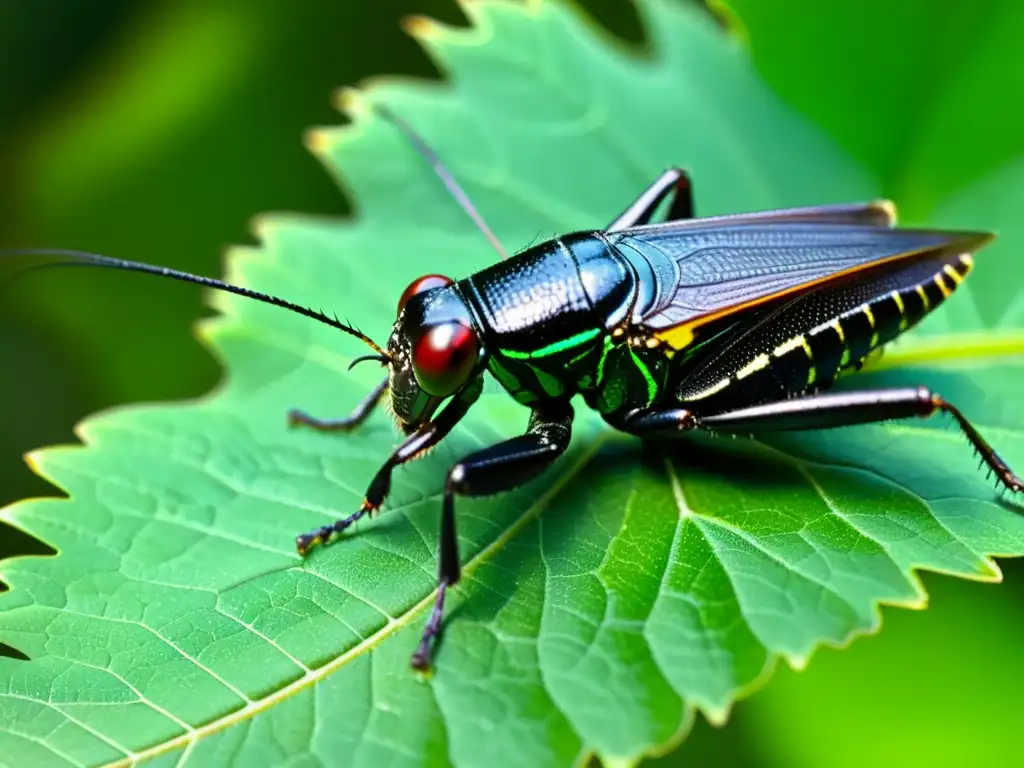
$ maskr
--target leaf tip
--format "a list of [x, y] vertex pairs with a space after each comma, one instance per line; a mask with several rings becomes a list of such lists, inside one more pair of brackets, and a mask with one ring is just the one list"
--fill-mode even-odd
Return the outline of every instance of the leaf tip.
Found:
[[813, 648], [812, 652], [804, 653], [788, 653], [782, 655], [789, 667], [797, 672], [803, 672], [807, 667], [813, 654]]
[[708, 705], [700, 705], [700, 710], [705, 720], [713, 727], [718, 728], [722, 728], [728, 723], [731, 712], [731, 707], [727, 704], [714, 706]]
[[413, 38], [422, 41], [439, 38], [442, 34], [444, 28], [436, 21], [424, 15], [415, 14], [407, 16], [401, 19], [400, 25], [404, 32]]
[[[250, 218], [249, 227], [250, 231], [257, 240], [262, 243], [267, 240], [272, 228], [272, 224], [270, 218], [265, 214], [256, 214]], [[229, 248], [225, 257], [226, 263], [234, 263], [238, 249], [234, 248]]]
[[45, 477], [46, 475], [43, 465], [43, 448], [25, 453], [23, 457], [24, 462], [33, 473], [40, 477]]
[[337, 89], [332, 96], [332, 102], [337, 109], [354, 121], [367, 113], [366, 103], [366, 94], [359, 89], [351, 86], [348, 86]]
[[[315, 128], [304, 132], [302, 141], [305, 147], [312, 153], [317, 156], [328, 154], [336, 142], [335, 132], [333, 129]], [[258, 226], [259, 217], [253, 218], [253, 227]]]
[[705, 0], [705, 4], [708, 11], [728, 35], [732, 36], [738, 40], [745, 46], [750, 46], [750, 36], [749, 31], [739, 14], [728, 4], [728, 0]]
[[1003, 573], [998, 563], [990, 556], [985, 555], [982, 559], [982, 567], [979, 572], [977, 580], [978, 582], [997, 584], [1002, 583], [1004, 578]]
[[[911, 597], [904, 600], [888, 602], [879, 602], [879, 608], [883, 605], [889, 605], [896, 608], [909, 610], [920, 611], [926, 610], [929, 605], [929, 596], [918, 579], [914, 585], [916, 593], [914, 597]], [[881, 633], [882, 625], [880, 614], [877, 626], [870, 631], [864, 633], [865, 635]]]

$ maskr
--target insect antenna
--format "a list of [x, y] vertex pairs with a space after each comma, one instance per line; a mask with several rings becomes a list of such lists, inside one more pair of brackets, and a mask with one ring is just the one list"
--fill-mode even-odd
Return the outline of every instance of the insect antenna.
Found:
[[377, 104], [373, 105], [380, 116], [391, 123], [403, 133], [413, 147], [431, 166], [433, 170], [444, 184], [451, 195], [490, 243], [502, 260], [507, 259], [509, 254], [476, 208], [467, 194], [458, 183], [437, 154], [415, 130], [412, 126], [384, 105]]
[[386, 364], [390, 362], [390, 358], [384, 355], [372, 354], [358, 357], [352, 360], [347, 369], [350, 370], [360, 363], [368, 361], [376, 361], [382, 364]]
[[357, 329], [323, 313], [269, 294], [234, 285], [212, 278], [193, 274], [175, 269], [115, 258], [87, 252], [63, 249], [16, 249], [0, 251], [0, 255], [19, 256], [49, 256], [67, 260], [54, 261], [30, 266], [16, 272], [7, 285], [31, 273], [47, 269], [70, 267], [93, 267], [128, 270], [173, 279], [252, 299], [267, 304], [279, 307], [317, 321], [360, 339], [375, 352], [374, 358], [390, 361], [388, 354], [369, 337]]

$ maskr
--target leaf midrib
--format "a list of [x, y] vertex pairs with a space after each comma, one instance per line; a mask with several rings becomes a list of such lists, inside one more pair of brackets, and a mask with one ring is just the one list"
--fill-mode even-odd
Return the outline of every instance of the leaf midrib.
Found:
[[[141, 760], [153, 758], [181, 746], [186, 747], [206, 737], [246, 720], [326, 678], [331, 674], [375, 647], [393, 633], [409, 624], [434, 602], [437, 590], [432, 590], [429, 594], [396, 619], [387, 621], [380, 629], [327, 664], [309, 672], [286, 686], [259, 700], [251, 700], [244, 707], [169, 740], [135, 753], [130, 753], [123, 758], [108, 765], [126, 768]], [[505, 531], [464, 564], [462, 571], [464, 578], [488, 561], [543, 510], [568, 482], [586, 467], [602, 446], [617, 434], [609, 431], [597, 434], [574, 464], [570, 465], [527, 510], [508, 526]]]
[[1024, 332], [1017, 329], [991, 329], [981, 332], [945, 334], [931, 337], [916, 337], [906, 340], [905, 344], [890, 349], [880, 358], [868, 364], [864, 369], [870, 371], [909, 367], [914, 365], [965, 362], [978, 363], [986, 361], [1010, 360], [1014, 358], [1024, 359]]

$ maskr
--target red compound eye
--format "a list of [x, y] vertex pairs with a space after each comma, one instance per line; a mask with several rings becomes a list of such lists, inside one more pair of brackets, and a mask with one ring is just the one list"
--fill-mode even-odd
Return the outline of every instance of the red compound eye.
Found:
[[420, 385], [428, 394], [438, 397], [447, 397], [459, 389], [469, 376], [477, 360], [479, 345], [476, 335], [470, 328], [460, 323], [450, 322], [426, 328], [413, 345], [412, 356], [413, 370]]
[[405, 289], [400, 298], [398, 304], [398, 313], [401, 313], [409, 299], [415, 295], [430, 289], [447, 286], [453, 282], [450, 278], [436, 274], [431, 274], [419, 278], [414, 281]]

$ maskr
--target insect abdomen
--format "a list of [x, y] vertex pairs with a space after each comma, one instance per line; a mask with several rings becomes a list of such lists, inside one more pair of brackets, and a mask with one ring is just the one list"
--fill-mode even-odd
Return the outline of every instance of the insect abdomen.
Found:
[[700, 408], [701, 413], [711, 413], [745, 405], [776, 400], [830, 386], [841, 370], [859, 365], [867, 355], [909, 329], [947, 298], [972, 269], [973, 261], [969, 254], [956, 254], [880, 269], [819, 289], [783, 304], [755, 325], [724, 352], [701, 363], [678, 387], [677, 398]]

